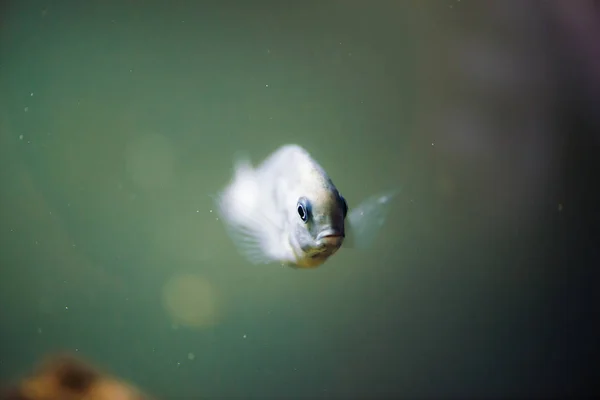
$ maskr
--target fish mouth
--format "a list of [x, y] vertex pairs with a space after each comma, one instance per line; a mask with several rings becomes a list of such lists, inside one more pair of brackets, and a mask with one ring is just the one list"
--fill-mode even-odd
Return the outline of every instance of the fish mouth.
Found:
[[345, 235], [338, 231], [328, 230], [320, 233], [317, 237], [317, 243], [321, 246], [329, 248], [332, 247], [340, 247], [344, 239]]

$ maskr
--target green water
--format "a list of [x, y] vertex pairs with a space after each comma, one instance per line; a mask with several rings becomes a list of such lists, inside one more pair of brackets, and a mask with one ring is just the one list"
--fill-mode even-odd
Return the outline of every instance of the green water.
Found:
[[[163, 398], [220, 398], [412, 396], [476, 393], [511, 393], [540, 376], [516, 366], [543, 353], [538, 341], [541, 328], [531, 322], [552, 283], [542, 279], [530, 260], [543, 261], [543, 241], [522, 216], [539, 212], [517, 208], [528, 201], [509, 197], [524, 186], [512, 185], [520, 170], [511, 170], [513, 151], [479, 164], [437, 149], [431, 123], [438, 120], [432, 105], [452, 91], [441, 83], [449, 73], [443, 57], [428, 59], [444, 49], [442, 17], [453, 18], [447, 5], [422, 7], [420, 2], [303, 2], [15, 1], [2, 4], [0, 55], [0, 134], [1, 178], [0, 381], [12, 380], [28, 370], [44, 353], [62, 350], [76, 352]], [[248, 264], [236, 251], [214, 212], [210, 195], [221, 189], [231, 176], [233, 157], [243, 150], [257, 162], [287, 142], [301, 144], [323, 165], [351, 206], [374, 194], [401, 185], [403, 189], [373, 250], [366, 252], [340, 251], [321, 268], [311, 271]], [[539, 190], [543, 212], [555, 216], [559, 201], [546, 186]], [[191, 275], [187, 286], [166, 295], [170, 280]], [[165, 296], [181, 295], [170, 309]], [[530, 370], [544, 363], [530, 360]]]

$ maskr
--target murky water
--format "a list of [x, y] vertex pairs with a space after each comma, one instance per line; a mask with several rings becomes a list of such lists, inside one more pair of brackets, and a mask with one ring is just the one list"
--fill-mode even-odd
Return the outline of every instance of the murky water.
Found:
[[[377, 396], [556, 393], [567, 386], [541, 386], [556, 371], [544, 356], [549, 341], [542, 340], [549, 321], [545, 303], [561, 283], [549, 266], [557, 238], [551, 233], [570, 206], [559, 187], [560, 133], [552, 111], [558, 99], [553, 57], [540, 20], [526, 3], [488, 2], [487, 8], [469, 1], [415, 2], [305, 2], [296, 4], [179, 2], [27, 2], [3, 5], [0, 47], [1, 264], [0, 295], [3, 343], [0, 347], [0, 379], [14, 379], [45, 352], [64, 349], [79, 352], [166, 399], [200, 394], [209, 398]], [[274, 266], [252, 266], [237, 253], [215, 213], [210, 196], [228, 183], [235, 154], [246, 152], [257, 162], [284, 143], [300, 143], [322, 164], [352, 206], [372, 194], [395, 187], [404, 188], [373, 250], [366, 252], [341, 251], [316, 271], [300, 271]]]

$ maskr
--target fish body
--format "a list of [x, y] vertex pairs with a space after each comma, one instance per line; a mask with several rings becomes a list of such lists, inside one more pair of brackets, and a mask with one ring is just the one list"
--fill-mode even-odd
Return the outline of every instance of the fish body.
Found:
[[[301, 146], [290, 144], [279, 148], [254, 168], [248, 159], [239, 159], [235, 162], [233, 179], [217, 197], [219, 214], [232, 238], [243, 255], [254, 264], [276, 262], [298, 268], [315, 268], [321, 265], [341, 247], [348, 233], [349, 224], [348, 205], [323, 168]], [[374, 216], [373, 209], [381, 210], [377, 199], [369, 201], [370, 207], [360, 207], [354, 215], [357, 223]], [[372, 233], [367, 227], [359, 225], [359, 232], [366, 232], [367, 236]], [[380, 218], [375, 221], [375, 226], [380, 222]]]

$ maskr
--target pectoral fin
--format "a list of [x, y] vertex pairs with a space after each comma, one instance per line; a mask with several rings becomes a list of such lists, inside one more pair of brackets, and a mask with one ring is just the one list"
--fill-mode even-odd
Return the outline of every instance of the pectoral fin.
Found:
[[379, 232], [384, 224], [390, 209], [392, 199], [398, 194], [400, 190], [396, 189], [370, 197], [357, 206], [350, 210], [346, 218], [345, 225], [345, 233], [346, 235], [343, 246], [347, 248], [355, 248], [361, 250], [369, 249], [375, 241]]

